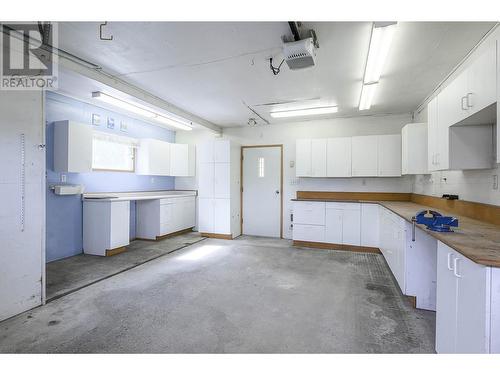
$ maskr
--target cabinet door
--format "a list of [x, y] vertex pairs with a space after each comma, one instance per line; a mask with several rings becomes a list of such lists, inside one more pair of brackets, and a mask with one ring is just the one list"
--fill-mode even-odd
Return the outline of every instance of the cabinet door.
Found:
[[214, 199], [214, 232], [220, 234], [231, 234], [231, 220], [230, 203], [230, 199]]
[[490, 299], [491, 293], [490, 289], [491, 281], [490, 274], [491, 268], [477, 264], [461, 255], [457, 253], [453, 263], [454, 268], [454, 272], [458, 279], [457, 298], [457, 325], [455, 353], [489, 353], [490, 326]]
[[130, 241], [130, 237], [129, 233], [130, 227], [130, 201], [120, 201], [116, 202], [110, 202], [110, 223], [109, 242], [109, 246], [108, 250], [128, 245]]
[[448, 127], [457, 123], [465, 118], [469, 115], [469, 109], [467, 105], [468, 79], [467, 69], [458, 76], [447, 86], [439, 94], [438, 117], [440, 126], [444, 126]]
[[314, 177], [327, 177], [327, 138], [323, 139], [315, 139], [311, 140], [311, 175]]
[[410, 174], [409, 173], [409, 151], [408, 147], [409, 127], [407, 124], [406, 126], [402, 128], [401, 135], [401, 171], [402, 175]]
[[401, 135], [383, 135], [378, 137], [378, 176], [401, 176], [401, 164], [402, 160], [401, 153]]
[[321, 225], [325, 225], [325, 202], [308, 202], [298, 201], [294, 203], [294, 215], [293, 222], [298, 224]]
[[325, 242], [329, 243], [338, 244], [342, 244], [343, 220], [343, 211], [340, 209], [326, 208], [325, 233]]
[[437, 148], [438, 140], [437, 142], [438, 130], [438, 95], [434, 99], [429, 102], [427, 107], [428, 133], [428, 159], [428, 170], [433, 171], [437, 170], [436, 162]]
[[356, 137], [352, 137], [352, 176], [378, 176], [378, 136], [358, 136]]
[[68, 128], [67, 151], [67, 172], [74, 172], [79, 173], [92, 171], [92, 144], [93, 140], [91, 127], [85, 124], [81, 124], [69, 121], [67, 124]]
[[455, 346], [457, 323], [457, 312], [456, 308], [457, 292], [457, 282], [456, 278], [453, 274], [453, 265], [454, 259], [457, 255], [455, 251], [438, 241], [437, 268], [436, 312], [436, 349], [437, 353], [453, 353], [455, 350]]
[[215, 163], [201, 163], [199, 166], [198, 194], [200, 198], [214, 198], [215, 170]]
[[207, 163], [214, 162], [215, 159], [214, 154], [214, 141], [206, 141], [208, 142], [203, 142], [197, 145], [197, 157], [198, 163]]
[[229, 163], [230, 161], [230, 141], [228, 140], [216, 140], [214, 143], [214, 161], [220, 163]]
[[495, 79], [497, 66], [496, 65], [496, 45], [493, 43], [482, 55], [477, 58], [467, 70], [468, 76], [468, 81], [467, 104], [469, 108], [469, 116], [492, 104], [497, 101], [496, 83]]
[[379, 247], [379, 208], [377, 204], [361, 204], [361, 246], [374, 247]]
[[352, 177], [351, 168], [351, 137], [339, 137], [337, 138], [331, 138], [327, 140], [327, 177]]
[[209, 198], [198, 198], [198, 231], [208, 233], [214, 233], [214, 200]]
[[170, 144], [170, 176], [188, 176], [188, 161], [189, 163], [188, 144]]
[[496, 151], [497, 149], [497, 155], [496, 159], [497, 163], [500, 163], [500, 148], [498, 145], [500, 145], [500, 122], [498, 119], [500, 119], [500, 39], [498, 40], [497, 41], [497, 47], [496, 45], [497, 51], [497, 118], [496, 131], [497, 143]]
[[361, 218], [360, 209], [344, 209], [343, 212], [342, 238], [342, 241], [343, 244], [359, 246], [360, 244], [360, 238], [361, 224], [360, 222]]
[[215, 163], [214, 170], [215, 174], [214, 181], [214, 198], [230, 198], [230, 163]]
[[298, 139], [296, 142], [296, 158], [295, 162], [296, 174], [297, 177], [310, 177], [312, 173], [311, 172], [311, 139]]
[[293, 240], [299, 241], [316, 242], [325, 242], [325, 226], [315, 225], [295, 224], [294, 222], [293, 229]]

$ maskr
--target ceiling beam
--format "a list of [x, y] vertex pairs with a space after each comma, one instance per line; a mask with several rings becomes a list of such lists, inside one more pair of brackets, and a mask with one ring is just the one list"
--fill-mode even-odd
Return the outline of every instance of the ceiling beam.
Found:
[[133, 97], [151, 105], [159, 108], [192, 122], [202, 126], [211, 131], [217, 133], [221, 133], [222, 129], [218, 126], [202, 118], [184, 110], [152, 94], [117, 77], [107, 73], [100, 69], [96, 69], [77, 62], [63, 53], [58, 55], [59, 65], [69, 70], [86, 77], [94, 80]]
[[[208, 130], [218, 134], [222, 134], [222, 129], [218, 126], [202, 118], [184, 110], [156, 96], [109, 73], [107, 73], [100, 67], [71, 54], [52, 46], [45, 46], [46, 51], [57, 55], [59, 65], [71, 71], [96, 81], [129, 95], [153, 106], [157, 107], [201, 126]], [[25, 41], [24, 35], [3, 25], [2, 31], [19, 39]], [[38, 46], [40, 45], [40, 41], [33, 38], [29, 38], [28, 42]]]

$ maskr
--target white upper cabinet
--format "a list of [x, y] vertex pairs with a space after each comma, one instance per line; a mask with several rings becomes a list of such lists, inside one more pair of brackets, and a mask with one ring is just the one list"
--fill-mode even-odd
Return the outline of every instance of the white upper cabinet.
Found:
[[311, 177], [327, 177], [327, 139], [311, 139]]
[[197, 145], [197, 159], [199, 163], [205, 163], [214, 162], [215, 159], [214, 154], [214, 146], [213, 142], [202, 142]]
[[378, 136], [378, 176], [388, 177], [393, 176], [401, 176], [401, 165], [402, 161], [401, 154], [401, 135], [384, 135], [382, 136]]
[[329, 138], [327, 141], [327, 177], [352, 177], [351, 166], [351, 137], [339, 137], [337, 138]]
[[439, 169], [437, 162], [438, 147], [439, 143], [438, 141], [439, 137], [438, 129], [439, 125], [438, 120], [438, 95], [428, 103], [427, 110], [428, 130], [427, 149], [428, 153], [427, 158], [427, 165], [429, 171], [435, 171]]
[[311, 162], [311, 157], [312, 159], [311, 150], [311, 139], [298, 139], [296, 142], [296, 163], [295, 161], [296, 175], [298, 177], [312, 177]]
[[216, 140], [213, 142], [214, 148], [214, 162], [219, 163], [229, 163], [230, 161], [231, 150], [230, 149], [230, 143], [228, 140], [224, 140], [220, 139], [222, 140]]
[[497, 89], [494, 77], [496, 76], [497, 65], [496, 54], [496, 44], [492, 44], [483, 54], [479, 56], [467, 70], [468, 88], [466, 101], [469, 109], [469, 116], [483, 109], [497, 101]]
[[403, 127], [402, 132], [402, 175], [428, 174], [428, 134], [427, 123], [412, 123]]
[[154, 139], [141, 139], [139, 147], [137, 151], [136, 170], [136, 174], [147, 175], [170, 176], [170, 143]]
[[496, 102], [496, 69], [497, 53], [495, 44], [491, 44], [459, 75], [434, 98], [428, 105], [428, 166], [430, 171], [448, 170], [486, 169], [494, 167], [494, 146], [492, 141], [493, 131], [493, 125], [496, 121], [496, 114], [492, 105]]
[[71, 121], [59, 121], [54, 123], [54, 170], [58, 172], [83, 173], [92, 171], [92, 130], [91, 126]]
[[170, 144], [170, 164], [171, 162], [170, 171], [171, 176], [187, 176], [188, 174], [189, 150], [189, 146], [186, 144]]
[[378, 136], [358, 136], [356, 137], [352, 137], [352, 176], [378, 176]]

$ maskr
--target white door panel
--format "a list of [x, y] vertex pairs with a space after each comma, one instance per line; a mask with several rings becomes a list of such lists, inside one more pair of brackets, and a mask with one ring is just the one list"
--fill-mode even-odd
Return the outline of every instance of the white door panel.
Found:
[[352, 174], [351, 169], [351, 137], [339, 137], [337, 138], [332, 138], [328, 139], [327, 144], [327, 177], [351, 177]]
[[[43, 133], [42, 93], [33, 91], [0, 91], [0, 164], [2, 172], [0, 179], [0, 196], [4, 197], [0, 217], [0, 321], [41, 304], [45, 289], [43, 269], [45, 261], [45, 151], [39, 148], [38, 144], [44, 144]], [[22, 134], [24, 134], [25, 154], [25, 199], [23, 212], [21, 177], [22, 165], [21, 153]]]
[[313, 139], [311, 142], [311, 173], [312, 177], [327, 177], [327, 139]]
[[214, 199], [214, 232], [221, 234], [231, 234], [231, 220], [230, 203], [230, 199]]
[[230, 198], [230, 163], [215, 163], [214, 168], [214, 198]]
[[352, 138], [352, 176], [377, 176], [378, 172], [378, 136], [357, 136]]
[[343, 212], [341, 209], [331, 208], [326, 208], [325, 233], [325, 241], [328, 243], [338, 244], [342, 244], [343, 238], [342, 240], [343, 224]]
[[343, 244], [359, 246], [360, 244], [360, 234], [361, 223], [360, 210], [352, 209], [344, 209], [343, 212], [343, 227], [342, 232]]
[[210, 233], [214, 233], [214, 200], [210, 198], [199, 198], [198, 203], [198, 228], [199, 232]]
[[280, 237], [281, 233], [281, 147], [259, 147], [257, 148], [243, 148], [243, 234], [252, 235], [271, 237]]
[[312, 175], [311, 164], [311, 139], [298, 139], [296, 142], [296, 158], [295, 162], [296, 176], [299, 177], [309, 177]]
[[215, 169], [215, 163], [202, 163], [199, 165], [198, 190], [198, 196], [201, 198], [213, 198], [214, 194]]

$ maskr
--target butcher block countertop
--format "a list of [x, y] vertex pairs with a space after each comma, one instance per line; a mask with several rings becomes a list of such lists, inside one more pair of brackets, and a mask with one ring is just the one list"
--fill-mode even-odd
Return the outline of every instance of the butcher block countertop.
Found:
[[449, 213], [445, 211], [428, 206], [421, 205], [407, 201], [383, 201], [361, 200], [318, 199], [317, 199], [293, 199], [293, 201], [343, 202], [373, 203], [378, 204], [388, 209], [409, 222], [419, 211], [426, 209], [431, 209], [437, 211], [446, 216], [453, 216], [459, 219], [459, 228], [452, 228], [454, 232], [443, 233], [427, 230], [424, 225], [416, 224], [419, 228], [438, 240], [449, 246], [476, 263], [487, 266], [500, 267], [500, 226], [462, 216]]

